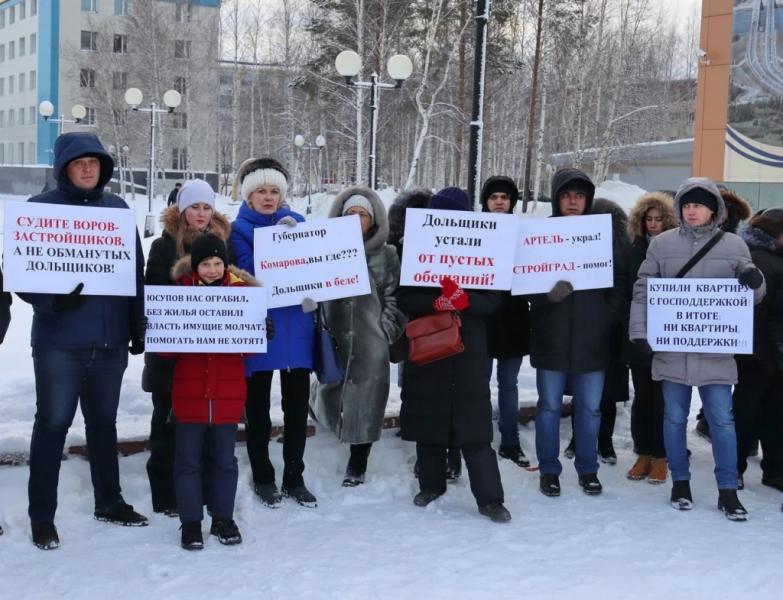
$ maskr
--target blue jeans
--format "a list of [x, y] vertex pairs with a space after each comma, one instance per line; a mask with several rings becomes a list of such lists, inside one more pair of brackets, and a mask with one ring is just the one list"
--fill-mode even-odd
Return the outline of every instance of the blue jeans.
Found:
[[128, 358], [127, 348], [84, 348], [68, 349], [44, 347], [33, 347], [33, 356], [36, 390], [36, 410], [30, 448], [30, 473], [28, 487], [29, 504], [28, 513], [33, 524], [53, 522], [56, 510], [60, 465], [67, 433], [79, 404], [84, 418], [90, 468], [96, 511], [111, 509], [122, 501], [119, 479], [117, 447], [116, 417], [123, 374], [127, 366]]
[[202, 464], [204, 442], [208, 443], [209, 469], [209, 491], [208, 506], [214, 518], [232, 519], [238, 479], [237, 460], [234, 453], [237, 429], [237, 424], [211, 425], [203, 424], [177, 423], [176, 428], [176, 444], [174, 468], [174, 484], [181, 523], [200, 522], [203, 517], [203, 501], [202, 480], [203, 472], [208, 466]]
[[538, 369], [536, 373], [536, 380], [539, 397], [536, 413], [536, 451], [539, 462], [540, 473], [559, 475], [562, 471], [562, 466], [559, 460], [561, 408], [566, 381], [570, 381], [573, 394], [573, 402], [575, 414], [574, 426], [575, 448], [575, 467], [578, 475], [593, 474], [598, 472], [597, 451], [597, 441], [601, 418], [600, 407], [604, 382], [604, 370], [585, 373], [575, 373]]
[[[518, 377], [523, 358], [524, 357], [497, 358], [498, 407], [499, 413], [498, 427], [501, 437], [500, 445], [506, 447], [514, 447], [520, 445], [518, 428], [519, 410]], [[489, 377], [491, 381], [493, 359], [489, 359]]]
[[[737, 448], [736, 435], [732, 410], [731, 385], [712, 384], [698, 387], [705, 415], [710, 428], [713, 455], [715, 463], [714, 473], [719, 489], [737, 489]], [[662, 380], [664, 403], [664, 440], [668, 462], [673, 481], [690, 481], [689, 463], [687, 458], [686, 425], [689, 414], [692, 386]]]

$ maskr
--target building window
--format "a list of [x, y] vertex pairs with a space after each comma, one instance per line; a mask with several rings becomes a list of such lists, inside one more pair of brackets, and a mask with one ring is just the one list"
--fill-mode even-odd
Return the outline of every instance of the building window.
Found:
[[8, 12], [9, 16], [9, 24], [14, 24], [15, 22], [15, 8], [14, 6], [10, 7], [10, 8]]
[[31, 70], [29, 73], [29, 90], [31, 91], [35, 91], [37, 86], [37, 74], [36, 70]]
[[183, 95], [186, 93], [187, 87], [186, 77], [176, 77], [174, 84], [174, 89], [178, 92]]
[[11, 74], [8, 78], [8, 91], [9, 95], [14, 94], [15, 88], [15, 77]]
[[172, 169], [177, 170], [185, 170], [187, 167], [187, 153], [186, 148], [176, 148], [176, 147], [172, 149]]
[[26, 39], [25, 37], [21, 37], [18, 41], [19, 51], [19, 55], [20, 57], [25, 56], [26, 52]]
[[127, 16], [128, 12], [128, 0], [114, 0], [114, 14], [117, 16]]
[[174, 112], [172, 116], [172, 127], [176, 129], [187, 129], [187, 113], [181, 112]]
[[26, 16], [26, 0], [25, 0], [18, 5], [19, 9], [19, 16], [20, 20], [24, 19]]
[[31, 0], [31, 16], [36, 15], [37, 13], [37, 0]]
[[11, 60], [15, 58], [15, 41], [10, 41], [8, 45], [9, 50], [8, 51], [9, 56], [9, 60]]
[[96, 125], [96, 113], [95, 108], [86, 107], [86, 114], [83, 120], [80, 122], [86, 125]]
[[80, 69], [80, 87], [84, 88], [86, 87], [91, 88], [95, 88], [95, 71], [92, 69]]
[[175, 17], [176, 21], [182, 23], [191, 21], [191, 6], [187, 2], [187, 0], [178, 0], [176, 5], [175, 12]]
[[37, 158], [35, 152], [35, 143], [33, 142], [29, 142], [28, 145], [28, 163], [31, 164], [36, 164], [37, 160]]
[[5, 125], [5, 111], [1, 110], [0, 111], [0, 128], [3, 128]]
[[18, 159], [19, 164], [24, 164], [24, 142], [19, 142], [18, 145], [18, 150], [17, 155], [18, 153], [19, 161]]
[[5, 46], [4, 44], [0, 44], [0, 62], [4, 62], [5, 60]]
[[120, 53], [125, 54], [128, 52], [127, 47], [127, 40], [128, 36], [125, 34], [114, 34], [113, 39], [113, 49], [114, 53]]
[[118, 72], [114, 71], [112, 77], [113, 90], [121, 90], [127, 88], [127, 72]]
[[29, 121], [28, 121], [31, 125], [35, 124], [36, 119], [37, 117], [36, 108], [35, 106], [31, 106], [28, 110], [29, 118], [28, 116]]
[[13, 109], [9, 109], [8, 114], [8, 126], [11, 127], [15, 126], [15, 113]]
[[19, 108], [18, 111], [18, 124], [19, 126], [23, 126], [25, 122], [25, 109], [23, 108]]
[[5, 145], [1, 143], [0, 144], [0, 164], [4, 164], [5, 162]]
[[25, 73], [20, 73], [18, 76], [18, 82], [19, 92], [21, 93], [25, 91], [26, 89], [26, 77]]
[[175, 58], [190, 58], [191, 54], [191, 41], [187, 40], [175, 40], [175, 53], [174, 51]]
[[[0, 29], [4, 28], [5, 26], [5, 10], [0, 10]], [[2, 147], [1, 143], [0, 147]]]
[[5, 79], [1, 77], [0, 78], [0, 96], [4, 96], [5, 92]]
[[81, 8], [82, 12], [87, 12], [98, 13], [98, 0], [81, 0]]
[[92, 51], [97, 51], [97, 32], [91, 31], [87, 31], [81, 30], [80, 44], [81, 50]]
[[29, 42], [30, 50], [30, 54], [35, 54], [37, 50], [37, 34], [34, 33], [30, 35], [30, 44]]

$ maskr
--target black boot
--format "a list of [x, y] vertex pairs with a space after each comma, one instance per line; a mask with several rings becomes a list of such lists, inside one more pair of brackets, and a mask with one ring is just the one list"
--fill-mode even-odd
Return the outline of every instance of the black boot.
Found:
[[502, 458], [510, 460], [521, 467], [530, 467], [530, 462], [525, 455], [519, 444], [515, 446], [499, 446], [498, 455]]
[[614, 451], [612, 440], [601, 444], [600, 443], [598, 449], [598, 453], [600, 461], [606, 464], [612, 465], [616, 465], [617, 461], [617, 456], [615, 450]]
[[494, 522], [499, 523], [504, 523], [511, 520], [511, 513], [506, 509], [502, 503], [498, 502], [494, 502], [489, 504], [478, 507], [480, 514], [487, 516]]
[[462, 465], [462, 458], [460, 449], [456, 447], [449, 447], [447, 454], [447, 469], [446, 476], [447, 482], [452, 483], [458, 481], [461, 475]]
[[691, 510], [693, 502], [689, 481], [685, 480], [683, 481], [674, 481], [670, 498], [671, 507], [683, 511]]
[[181, 528], [181, 548], [188, 550], [201, 550], [204, 546], [201, 528], [201, 521], [191, 522], [182, 523]]
[[746, 521], [748, 517], [748, 513], [744, 507], [740, 502], [737, 496], [736, 490], [732, 489], [719, 489], [718, 509], [722, 511], [729, 520], [734, 521]]
[[254, 492], [260, 499], [263, 505], [269, 508], [279, 508], [282, 498], [282, 497], [275, 483], [258, 483], [254, 484]]
[[414, 497], [413, 502], [415, 506], [421, 507], [425, 507], [433, 501], [440, 497], [442, 493], [431, 492], [427, 491], [421, 491]]
[[52, 522], [37, 524], [32, 526], [32, 538], [34, 545], [43, 550], [51, 550], [59, 547], [59, 538], [56, 528]]
[[579, 475], [579, 484], [585, 494], [590, 495], [600, 495], [602, 492], [602, 486], [595, 473], [589, 474]]
[[349, 459], [344, 478], [342, 483], [343, 487], [354, 487], [363, 484], [367, 466], [368, 457], [372, 444], [368, 443], [366, 444], [352, 444]]
[[210, 534], [216, 536], [221, 544], [226, 545], [234, 545], [242, 543], [242, 537], [234, 520], [229, 518], [217, 518], [212, 521], [210, 529]]
[[558, 476], [553, 474], [540, 474], [540, 482], [539, 489], [545, 496], [552, 497], [559, 497], [561, 490]]
[[122, 501], [114, 507], [104, 510], [96, 510], [94, 516], [97, 520], [114, 523], [119, 525], [136, 527], [148, 525], [148, 519], [134, 510], [133, 506]]
[[300, 505], [309, 508], [313, 508], [317, 507], [317, 498], [308, 490], [304, 484], [298, 486], [290, 487], [283, 486], [282, 491], [283, 496], [292, 498]]

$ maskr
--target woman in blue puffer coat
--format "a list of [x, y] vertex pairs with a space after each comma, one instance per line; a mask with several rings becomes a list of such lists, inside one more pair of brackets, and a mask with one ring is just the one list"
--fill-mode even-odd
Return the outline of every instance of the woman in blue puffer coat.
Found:
[[[284, 429], [282, 495], [290, 496], [303, 506], [316, 507], [316, 499], [305, 486], [303, 478], [309, 391], [309, 374], [313, 367], [314, 321], [310, 313], [318, 306], [309, 298], [300, 305], [269, 309], [268, 315], [273, 323], [275, 334], [273, 339], [268, 341], [267, 352], [247, 357], [245, 361], [247, 385], [246, 419], [247, 448], [253, 476], [254, 490], [266, 506], [273, 508], [279, 507], [282, 496], [275, 483], [275, 472], [269, 457], [268, 447], [271, 425], [269, 414], [272, 377], [275, 370], [280, 372]], [[245, 161], [237, 174], [237, 182], [244, 201], [232, 226], [230, 241], [235, 249], [237, 266], [255, 275], [254, 246], [254, 228], [278, 225], [294, 226], [305, 218], [289, 209], [284, 201], [289, 178], [287, 170], [277, 161], [269, 157]]]

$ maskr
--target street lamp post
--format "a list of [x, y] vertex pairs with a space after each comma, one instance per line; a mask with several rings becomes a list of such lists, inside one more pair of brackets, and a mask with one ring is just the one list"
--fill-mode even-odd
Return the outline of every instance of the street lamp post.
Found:
[[129, 88], [125, 93], [124, 99], [134, 112], [150, 113], [149, 154], [149, 166], [147, 187], [148, 197], [148, 213], [145, 228], [145, 238], [154, 234], [154, 222], [152, 218], [152, 205], [154, 194], [155, 152], [155, 130], [157, 123], [157, 115], [163, 113], [172, 113], [181, 103], [181, 94], [174, 90], [167, 90], [163, 96], [163, 101], [167, 108], [158, 108], [157, 102], [151, 102], [148, 108], [139, 108], [143, 100], [143, 93], [137, 88]]
[[326, 143], [324, 136], [320, 135], [315, 138], [315, 145], [307, 143], [303, 135], [297, 135], [294, 139], [294, 144], [301, 150], [307, 150], [307, 176], [306, 180], [308, 200], [306, 214], [311, 214], [311, 155], [313, 150], [316, 150], [320, 152]]
[[54, 106], [50, 101], [44, 100], [39, 104], [38, 109], [40, 115], [49, 123], [54, 123], [58, 125], [58, 136], [63, 134], [63, 124], [79, 124], [86, 116], [86, 108], [80, 104], [76, 104], [72, 107], [71, 114], [74, 119], [67, 119], [64, 114], [60, 114], [58, 118], [50, 118], [54, 113]]
[[[373, 191], [377, 186], [377, 138], [379, 95], [381, 89], [399, 89], [405, 80], [409, 78], [414, 68], [410, 58], [404, 55], [396, 55], [391, 57], [387, 64], [387, 70], [391, 78], [395, 80], [395, 84], [382, 82], [375, 71], [371, 76], [370, 81], [356, 81], [352, 79], [361, 71], [361, 57], [355, 52], [348, 49], [339, 53], [335, 61], [335, 67], [338, 73], [343, 76], [347, 85], [359, 88], [369, 88], [371, 92], [371, 129], [368, 184]], [[358, 145], [362, 140], [357, 140]]]
[[492, 0], [476, 0], [476, 36], [474, 70], [474, 80], [472, 118], [470, 124], [469, 168], [468, 181], [468, 193], [474, 203], [474, 206], [478, 205], [480, 200], [480, 190], [483, 135], [483, 114], [485, 77], [487, 53], [488, 29], [492, 4]]

